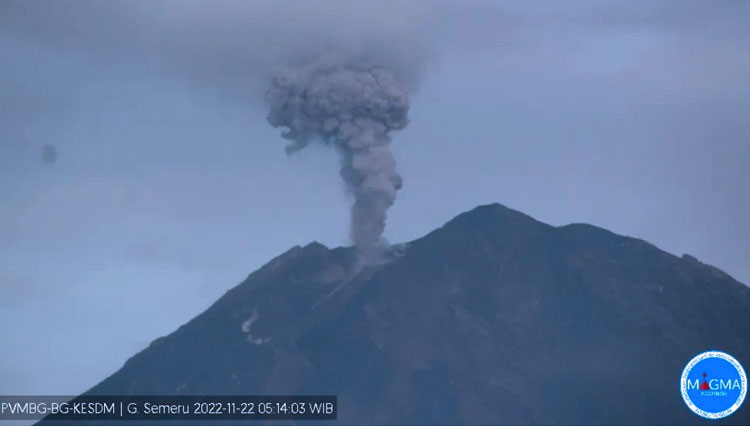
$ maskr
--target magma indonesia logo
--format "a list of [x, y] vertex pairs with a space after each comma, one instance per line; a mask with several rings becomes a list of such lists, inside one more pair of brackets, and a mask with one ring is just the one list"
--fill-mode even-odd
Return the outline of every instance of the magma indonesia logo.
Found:
[[747, 393], [747, 378], [743, 367], [735, 358], [728, 354], [720, 351], [708, 351], [698, 355], [689, 362], [683, 371], [681, 378], [681, 393], [686, 404], [693, 412], [705, 418], [712, 419], [720, 419], [728, 416], [740, 408]]

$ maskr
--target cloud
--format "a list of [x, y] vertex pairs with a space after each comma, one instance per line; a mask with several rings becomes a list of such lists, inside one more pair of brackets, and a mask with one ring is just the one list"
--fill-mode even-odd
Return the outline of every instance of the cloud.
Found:
[[273, 67], [318, 54], [332, 48], [362, 52], [390, 63], [400, 80], [407, 84], [415, 84], [423, 73], [434, 64], [441, 46], [461, 44], [471, 50], [480, 45], [490, 45], [502, 34], [503, 28], [494, 17], [500, 17], [497, 9], [483, 3], [459, 4], [439, 1], [380, 1], [376, 2], [326, 1], [307, 2], [286, 0], [253, 2], [233, 0], [207, 3], [195, 0], [176, 2], [166, 1], [99, 2], [82, 0], [54, 2], [3, 2], [0, 17], [0, 35], [56, 50], [85, 53], [91, 60], [159, 68], [179, 73], [196, 82], [233, 89], [247, 94], [265, 84], [265, 78]]

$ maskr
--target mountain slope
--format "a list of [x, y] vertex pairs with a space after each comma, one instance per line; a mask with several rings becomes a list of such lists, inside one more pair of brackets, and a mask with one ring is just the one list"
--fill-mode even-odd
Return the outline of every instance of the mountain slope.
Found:
[[[725, 350], [750, 366], [750, 289], [720, 271], [688, 256], [678, 258], [640, 240], [621, 236], [590, 225], [549, 226], [496, 203], [464, 213], [422, 238], [394, 248], [391, 263], [355, 272], [353, 254], [349, 248], [329, 249], [317, 243], [291, 249], [249, 276], [200, 315], [131, 358], [120, 370], [90, 390], [92, 394], [338, 394], [340, 423], [509, 423], [679, 423], [703, 423], [682, 402], [678, 387], [681, 369], [696, 354], [709, 349]], [[721, 423], [750, 424], [750, 409], [746, 406]]]

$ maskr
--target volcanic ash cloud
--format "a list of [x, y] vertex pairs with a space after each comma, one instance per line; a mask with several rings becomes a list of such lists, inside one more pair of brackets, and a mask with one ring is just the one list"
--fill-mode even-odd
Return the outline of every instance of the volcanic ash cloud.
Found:
[[289, 155], [316, 141], [334, 146], [341, 158], [340, 174], [354, 198], [351, 214], [350, 237], [358, 252], [360, 260], [369, 263], [376, 261], [385, 243], [382, 237], [386, 222], [387, 210], [393, 205], [397, 191], [402, 187], [402, 177], [397, 173], [395, 159], [390, 149], [390, 131], [405, 128], [408, 123], [409, 96], [407, 91], [386, 68], [356, 64], [338, 65], [309, 64], [303, 67], [282, 69], [273, 75], [266, 96], [269, 107], [268, 122], [275, 128], [285, 128], [281, 136], [292, 141], [285, 149]]

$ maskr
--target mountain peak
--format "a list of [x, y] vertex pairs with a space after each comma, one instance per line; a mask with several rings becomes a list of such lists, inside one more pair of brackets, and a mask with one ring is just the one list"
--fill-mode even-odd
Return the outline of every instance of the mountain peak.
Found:
[[498, 203], [490, 203], [492, 204], [480, 205], [466, 212], [460, 214], [447, 223], [450, 224], [465, 224], [469, 223], [477, 225], [483, 225], [504, 223], [506, 224], [515, 225], [523, 223], [528, 224], [543, 224], [530, 216], [516, 210], [507, 207]]
[[[92, 389], [91, 394], [338, 394], [338, 420], [345, 423], [412, 424], [645, 423], [695, 423], [699, 420], [685, 408], [674, 385], [684, 365], [696, 354], [711, 348], [723, 349], [739, 359], [750, 359], [749, 289], [726, 276], [718, 275], [695, 260], [670, 255], [645, 242], [582, 223], [555, 228], [497, 203], [466, 211], [424, 237], [394, 248], [390, 263], [360, 270], [352, 268], [354, 252], [349, 248], [330, 249], [316, 242], [294, 247], [255, 272], [200, 315], [130, 359], [122, 369]], [[750, 410], [744, 410], [727, 419], [728, 423], [750, 424]], [[644, 388], [639, 378], [648, 378], [649, 386]]]
[[323, 244], [316, 241], [312, 241], [303, 247], [304, 250], [329, 250], [329, 248]]

